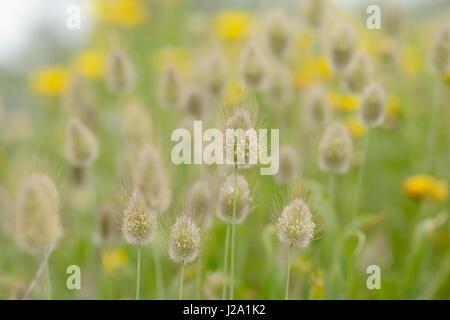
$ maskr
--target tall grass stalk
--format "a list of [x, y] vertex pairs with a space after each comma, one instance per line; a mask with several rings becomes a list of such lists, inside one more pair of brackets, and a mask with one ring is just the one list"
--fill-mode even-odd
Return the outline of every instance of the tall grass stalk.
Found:
[[290, 247], [289, 251], [287, 267], [286, 278], [285, 296], [285, 300], [288, 300], [289, 298], [289, 292], [290, 276], [291, 260], [292, 258], [293, 244], [291, 244]]
[[202, 254], [200, 251], [198, 258], [196, 262], [196, 273], [195, 292], [195, 297], [198, 301], [199, 300], [201, 295], [202, 275]]
[[155, 244], [153, 252], [155, 274], [157, 289], [157, 293], [158, 299], [164, 299], [165, 295], [163, 277], [163, 275], [161, 263], [161, 259], [159, 249]]
[[358, 209], [359, 203], [360, 193], [364, 176], [366, 165], [370, 141], [370, 134], [371, 130], [369, 129], [364, 140], [363, 148], [361, 158], [361, 162], [358, 170], [355, 187], [352, 198], [351, 206], [350, 211], [352, 220], [354, 218]]
[[183, 298], [183, 288], [184, 272], [184, 262], [182, 262], [181, 265], [180, 281], [179, 288], [179, 300], [182, 300]]
[[137, 259], [136, 278], [136, 300], [139, 300], [140, 298], [140, 288], [141, 264], [141, 245], [139, 242], [137, 252]]
[[222, 289], [222, 300], [226, 299], [227, 290], [228, 270], [228, 260], [229, 252], [230, 232], [230, 226], [231, 225], [227, 224], [226, 233], [225, 245], [224, 254], [224, 283]]
[[427, 156], [426, 161], [425, 170], [428, 171], [432, 170], [434, 158], [436, 137], [438, 132], [439, 122], [440, 99], [442, 90], [441, 89], [442, 85], [440, 80], [435, 86], [435, 89], [433, 95], [433, 104], [432, 108], [431, 115], [428, 127], [428, 132], [426, 144], [426, 154]]
[[39, 281], [42, 276], [42, 274], [46, 271], [47, 267], [48, 261], [56, 245], [56, 243], [52, 244], [45, 254], [43, 259], [40, 264], [36, 273], [33, 279], [28, 287], [25, 292], [23, 299], [24, 300], [28, 299], [30, 295]]
[[231, 255], [230, 264], [231, 262], [230, 271], [230, 299], [233, 300], [234, 294], [234, 283], [235, 261], [235, 256], [236, 234], [236, 223], [235, 219], [236, 213], [236, 208], [237, 194], [236, 190], [237, 186], [237, 165], [235, 165], [234, 168], [234, 188], [233, 207], [233, 211], [232, 218], [233, 216], [232, 225], [232, 236], [231, 251]]

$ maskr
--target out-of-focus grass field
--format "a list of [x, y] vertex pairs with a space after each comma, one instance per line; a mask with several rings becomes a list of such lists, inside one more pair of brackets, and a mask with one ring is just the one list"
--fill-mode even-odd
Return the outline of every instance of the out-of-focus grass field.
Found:
[[[311, 207], [317, 227], [314, 240], [307, 249], [296, 251], [292, 260], [290, 299], [348, 298], [353, 299], [417, 299], [450, 298], [450, 240], [449, 203], [445, 188], [450, 178], [450, 73], [445, 78], [429, 69], [428, 56], [433, 33], [448, 15], [435, 13], [430, 3], [430, 14], [400, 12], [401, 29], [394, 33], [385, 29], [369, 31], [366, 27], [364, 10], [334, 9], [330, 23], [336, 19], [349, 19], [357, 32], [359, 48], [370, 55], [375, 65], [375, 78], [385, 89], [387, 98], [385, 123], [380, 127], [372, 129], [357, 213], [353, 215], [350, 208], [367, 129], [357, 119], [359, 97], [343, 90], [328, 61], [327, 50], [327, 32], [320, 33], [308, 25], [297, 3], [289, 3], [284, 9], [294, 25], [292, 48], [285, 61], [294, 98], [285, 106], [269, 100], [264, 92], [246, 90], [256, 99], [258, 117], [266, 128], [280, 128], [280, 143], [293, 145], [299, 154], [299, 177], [292, 183], [279, 183], [271, 176], [261, 176], [257, 168], [239, 172], [248, 179], [252, 196], [252, 209], [246, 221], [237, 227], [235, 297], [239, 299], [283, 299], [288, 247], [278, 240], [274, 222], [282, 209], [291, 199], [292, 190], [300, 186], [312, 193]], [[136, 248], [122, 240], [120, 233], [120, 215], [130, 191], [132, 160], [145, 142], [154, 145], [160, 150], [171, 181], [172, 196], [170, 209], [164, 212], [156, 239], [142, 250], [141, 299], [177, 298], [180, 266], [169, 259], [167, 247], [168, 227], [184, 209], [184, 199], [192, 183], [199, 178], [208, 179], [214, 198], [228, 168], [193, 165], [175, 166], [170, 160], [172, 130], [185, 124], [184, 113], [175, 107], [162, 107], [156, 95], [158, 80], [166, 63], [172, 63], [181, 71], [184, 84], [199, 78], [197, 64], [212, 47], [220, 46], [229, 61], [230, 73], [223, 99], [209, 102], [207, 125], [214, 126], [231, 100], [243, 90], [238, 78], [239, 56], [250, 38], [263, 36], [261, 24], [271, 6], [245, 4], [240, 7], [219, 1], [99, 1], [95, 27], [83, 47], [73, 52], [49, 52], [55, 59], [24, 74], [12, 74], [0, 71], [0, 132], [1, 231], [0, 236], [0, 298], [11, 298], [30, 283], [41, 260], [19, 249], [14, 240], [10, 219], [20, 183], [32, 172], [44, 172], [53, 178], [60, 192], [63, 235], [49, 261], [53, 299], [133, 299], [135, 292]], [[332, 210], [329, 189], [329, 175], [319, 170], [317, 145], [324, 128], [310, 128], [304, 123], [301, 98], [315, 82], [327, 87], [335, 117], [347, 125], [353, 136], [356, 158], [348, 174], [336, 176], [333, 200], [338, 222], [332, 226], [329, 220]], [[79, 74], [87, 80], [95, 100], [89, 124], [99, 143], [99, 157], [88, 170], [84, 184], [75, 184], [70, 165], [64, 156], [65, 126], [69, 117], [80, 113], [62, 106], [64, 93], [73, 74]], [[199, 265], [195, 262], [185, 268], [185, 298], [221, 299], [224, 242], [226, 225], [214, 215], [212, 226], [201, 235], [202, 278], [199, 290], [196, 277]], [[105, 68], [108, 52], [118, 44], [129, 54], [137, 73], [136, 87], [126, 94], [109, 92], [105, 84]], [[150, 120], [151, 128], [144, 139], [136, 139], [136, 118], [126, 125], [127, 107], [133, 101], [140, 101]], [[106, 208], [112, 208], [116, 217], [117, 239], [106, 243], [100, 239], [99, 215]], [[408, 192], [404, 181], [420, 173], [432, 176], [443, 183], [432, 187], [419, 179], [415, 198]], [[66, 268], [70, 265], [81, 266], [82, 290], [68, 290]], [[381, 290], [368, 290], [366, 267], [373, 264], [381, 267]], [[426, 151], [434, 103], [439, 103], [433, 155]], [[158, 293], [155, 275], [154, 250], [160, 253], [164, 291]], [[32, 298], [47, 298], [44, 282], [36, 287]], [[428, 196], [426, 189], [439, 188], [439, 197]]]

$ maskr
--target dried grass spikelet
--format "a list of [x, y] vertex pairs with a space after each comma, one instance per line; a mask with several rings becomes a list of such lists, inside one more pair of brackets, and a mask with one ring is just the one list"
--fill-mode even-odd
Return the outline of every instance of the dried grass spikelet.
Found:
[[[224, 147], [226, 163], [232, 164], [236, 165], [239, 169], [247, 169], [256, 165], [258, 153], [258, 140], [256, 134], [244, 134], [256, 129], [254, 117], [247, 107], [238, 106], [233, 109], [231, 114], [227, 119], [225, 123], [224, 134]], [[227, 130], [231, 130], [234, 130], [232, 135], [227, 135]]]
[[326, 91], [324, 87], [319, 85], [315, 85], [308, 90], [303, 100], [304, 112], [304, 118], [307, 125], [314, 128], [318, 127], [322, 127], [328, 124], [331, 119], [332, 115], [332, 111], [329, 98]]
[[264, 53], [262, 48], [254, 41], [248, 43], [241, 56], [239, 64], [240, 75], [243, 83], [247, 87], [251, 89], [259, 90], [263, 89], [267, 81], [267, 60]]
[[180, 101], [182, 88], [182, 83], [181, 76], [178, 70], [174, 64], [169, 64], [165, 66], [165, 67], [159, 78], [157, 88], [157, 94], [159, 102], [162, 105], [160, 106], [172, 108], [178, 107]]
[[353, 27], [350, 23], [344, 22], [340, 22], [334, 27], [329, 40], [328, 49], [328, 53], [331, 64], [333, 70], [339, 74], [342, 74], [349, 65], [352, 60], [357, 49], [357, 38], [356, 33]]
[[124, 108], [122, 113], [121, 122], [121, 128], [127, 138], [138, 143], [142, 143], [150, 138], [152, 131], [153, 126], [149, 114], [144, 106], [141, 102], [134, 100], [127, 104]]
[[278, 234], [281, 241], [290, 245], [304, 249], [308, 247], [314, 235], [315, 225], [313, 221], [311, 212], [307, 204], [301, 198], [297, 198], [285, 206], [277, 222]]
[[208, 182], [204, 180], [197, 180], [191, 187], [188, 191], [186, 201], [186, 215], [190, 217], [200, 228], [204, 228], [209, 226], [212, 220], [212, 194]]
[[353, 145], [350, 133], [344, 125], [338, 122], [333, 122], [326, 130], [321, 140], [319, 147], [319, 166], [324, 171], [332, 173], [343, 174], [347, 172], [352, 162], [353, 154]]
[[450, 70], [450, 23], [446, 23], [441, 26], [435, 34], [432, 46], [430, 59], [432, 67], [438, 74], [442, 75], [446, 75]]
[[97, 159], [98, 153], [98, 145], [97, 140], [93, 133], [77, 118], [71, 118], [67, 124], [66, 130], [65, 151], [65, 155], [70, 164], [74, 167], [79, 168], [87, 168]]
[[63, 94], [62, 100], [64, 106], [71, 111], [75, 111], [80, 112], [84, 116], [91, 116], [94, 108], [94, 100], [93, 93], [86, 79], [75, 73], [71, 78], [67, 87]]
[[229, 65], [227, 60], [224, 54], [221, 49], [216, 48], [210, 52], [202, 62], [199, 68], [201, 75], [202, 82], [205, 88], [210, 96], [216, 99], [220, 99], [223, 97], [229, 76]]
[[169, 254], [172, 260], [176, 262], [185, 264], [191, 262], [198, 256], [200, 245], [200, 230], [195, 224], [190, 217], [183, 215], [176, 219], [175, 224], [171, 227], [170, 231], [169, 240]]
[[107, 60], [106, 71], [106, 82], [108, 89], [112, 92], [129, 92], [135, 87], [136, 83], [136, 73], [135, 68], [130, 58], [126, 52], [120, 47], [116, 47], [110, 52]]
[[42, 174], [33, 174], [24, 180], [20, 188], [17, 200], [17, 205], [14, 217], [15, 235], [19, 246], [25, 250], [33, 254], [42, 254], [56, 244], [62, 234], [62, 228], [59, 216], [59, 194], [55, 185], [49, 176]]
[[[235, 179], [234, 175], [228, 175], [220, 187], [217, 202], [217, 215], [223, 220], [228, 223], [242, 223], [249, 213], [251, 200], [250, 195], [250, 191], [248, 183], [244, 177], [240, 175], [236, 175], [236, 190], [235, 187]], [[233, 205], [235, 200], [236, 202], [236, 207], [234, 221], [233, 220]]]
[[292, 27], [290, 23], [290, 19], [284, 11], [280, 9], [271, 9], [265, 16], [263, 22], [263, 34], [268, 48], [270, 52], [274, 57], [279, 58], [283, 57], [286, 53], [291, 45], [292, 41]]
[[372, 62], [367, 54], [361, 52], [357, 52], [354, 56], [347, 69], [345, 75], [345, 82], [347, 86], [352, 92], [360, 94], [368, 84], [372, 81], [373, 75], [373, 67]]
[[293, 90], [291, 80], [291, 74], [285, 66], [276, 64], [272, 66], [270, 74], [266, 85], [264, 91], [268, 99], [271, 104], [277, 104], [272, 107], [277, 108], [281, 105], [281, 106], [285, 106], [291, 102], [293, 95]]
[[200, 86], [195, 84], [188, 84], [183, 87], [180, 102], [180, 109], [187, 113], [192, 119], [196, 120], [200, 120], [204, 118], [207, 112], [208, 96], [207, 92]]
[[145, 145], [140, 151], [133, 169], [132, 176], [133, 187], [139, 195], [146, 206], [160, 214], [166, 210], [169, 207], [171, 199], [171, 191], [169, 178], [163, 164], [160, 153], [153, 147], [149, 145]]
[[146, 206], [138, 194], [135, 191], [130, 198], [127, 206], [123, 213], [122, 226], [122, 234], [127, 242], [136, 245], [144, 245], [151, 242], [157, 229], [157, 214]]
[[280, 183], [292, 182], [297, 179], [299, 172], [299, 157], [297, 152], [295, 148], [291, 145], [284, 145], [280, 147], [279, 156], [279, 169], [275, 177], [276, 181]]
[[361, 102], [360, 111], [360, 117], [361, 121], [365, 126], [370, 128], [375, 127], [381, 125], [384, 119], [385, 109], [385, 96], [383, 88], [378, 84], [374, 83], [367, 86], [363, 93]]
[[310, 26], [317, 28], [323, 25], [327, 12], [328, 4], [328, 0], [309, 0], [303, 1], [302, 12], [304, 17]]

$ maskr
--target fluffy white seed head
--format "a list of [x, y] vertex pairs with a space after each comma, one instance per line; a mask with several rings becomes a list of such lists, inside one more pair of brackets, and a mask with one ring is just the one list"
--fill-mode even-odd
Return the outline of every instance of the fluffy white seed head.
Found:
[[165, 65], [165, 67], [159, 78], [158, 83], [157, 90], [158, 88], [157, 95], [160, 103], [163, 107], [174, 108], [179, 106], [181, 96], [182, 86], [182, 82], [180, 74], [176, 66], [172, 64]]
[[145, 205], [136, 192], [130, 198], [127, 206], [123, 213], [122, 226], [122, 232], [124, 237], [127, 242], [136, 245], [144, 245], [151, 242], [157, 228], [157, 217], [156, 213]]
[[286, 53], [291, 45], [292, 39], [292, 28], [290, 23], [290, 19], [284, 11], [280, 9], [272, 9], [265, 15], [263, 23], [263, 34], [268, 48], [270, 52], [274, 57], [279, 58], [283, 57]]
[[341, 73], [347, 68], [355, 53], [357, 48], [357, 39], [355, 31], [353, 27], [349, 23], [343, 22], [339, 22], [334, 28], [329, 39], [328, 49], [329, 53], [329, 57], [331, 65], [335, 72]]
[[348, 88], [353, 92], [358, 94], [362, 92], [368, 84], [372, 81], [373, 75], [373, 67], [372, 62], [367, 54], [359, 52], [353, 58], [348, 67], [346, 71], [345, 77], [345, 81]]
[[308, 247], [314, 235], [315, 224], [312, 220], [312, 216], [309, 208], [305, 202], [299, 198], [290, 202], [283, 210], [277, 222], [278, 234], [281, 241], [286, 243], [303, 249]]
[[326, 129], [319, 146], [319, 165], [322, 170], [331, 173], [343, 174], [347, 172], [351, 164], [353, 155], [353, 145], [351, 136], [347, 128], [342, 123], [334, 122]]
[[302, 11], [303, 15], [306, 20], [311, 26], [316, 28], [322, 25], [326, 16], [328, 7], [328, 0], [307, 0], [302, 2]]
[[75, 167], [84, 168], [89, 167], [97, 159], [98, 153], [98, 144], [96, 138], [89, 128], [82, 123], [80, 119], [76, 118], [72, 118], [68, 121], [66, 129], [65, 152], [66, 159]]
[[207, 92], [210, 96], [216, 99], [222, 98], [226, 88], [227, 80], [228, 80], [230, 71], [228, 62], [223, 52], [218, 49], [213, 49], [204, 59], [199, 67], [200, 76]]
[[361, 121], [365, 126], [370, 128], [378, 126], [382, 123], [384, 119], [385, 103], [385, 96], [383, 88], [378, 84], [374, 83], [366, 87], [363, 93], [360, 109], [360, 117]]
[[59, 194], [53, 181], [47, 175], [41, 174], [34, 174], [23, 181], [19, 191], [16, 210], [14, 218], [14, 223], [16, 231], [15, 233], [18, 244], [25, 250], [33, 254], [42, 254], [57, 242], [62, 234], [62, 228], [59, 216]]
[[327, 93], [323, 87], [318, 85], [311, 88], [307, 91], [305, 96], [303, 100], [304, 112], [304, 118], [307, 125], [313, 128], [318, 127], [322, 127], [327, 124], [331, 121], [332, 111], [329, 99]]
[[198, 180], [192, 185], [187, 194], [186, 203], [186, 215], [190, 217], [198, 226], [203, 227], [207, 227], [211, 223], [212, 217], [212, 194], [208, 182], [204, 180]]
[[435, 36], [433, 41], [431, 53], [431, 63], [433, 68], [438, 74], [445, 75], [450, 71], [450, 23], [446, 23], [440, 27]]
[[256, 42], [252, 41], [247, 46], [244, 50], [242, 55], [240, 59], [240, 63], [239, 68], [242, 81], [247, 88], [259, 90], [263, 89], [266, 84], [267, 80], [267, 60], [265, 56], [261, 47], [256, 44]]
[[299, 172], [299, 159], [298, 154], [296, 150], [293, 146], [289, 145], [284, 145], [280, 147], [279, 158], [279, 169], [275, 177], [278, 182], [283, 183], [295, 181], [297, 179]]
[[186, 264], [192, 262], [198, 255], [199, 250], [200, 246], [200, 230], [191, 219], [189, 216], [182, 216], [178, 217], [174, 225], [171, 227], [169, 239], [169, 254], [172, 260], [176, 262]]
[[250, 201], [251, 203], [249, 185], [244, 177], [240, 175], [236, 175], [236, 185], [234, 175], [229, 175], [220, 186], [217, 204], [217, 215], [223, 220], [228, 223], [233, 223], [233, 206], [235, 201], [235, 206], [234, 223], [242, 223], [248, 215], [250, 208]]
[[204, 118], [207, 111], [208, 95], [206, 91], [200, 86], [193, 84], [188, 84], [182, 89], [182, 93], [180, 101], [180, 108], [189, 115], [192, 119], [196, 120], [200, 120]]
[[133, 173], [132, 177], [133, 181], [133, 187], [139, 195], [146, 206], [160, 214], [166, 210], [169, 207], [171, 199], [171, 195], [170, 182], [162, 161], [160, 153], [156, 149], [149, 145], [145, 145], [140, 151], [135, 164], [133, 167]]
[[136, 83], [136, 73], [135, 68], [130, 58], [127, 54], [122, 48], [116, 47], [110, 53], [107, 60], [106, 71], [106, 82], [108, 89], [112, 92], [129, 92], [135, 87]]

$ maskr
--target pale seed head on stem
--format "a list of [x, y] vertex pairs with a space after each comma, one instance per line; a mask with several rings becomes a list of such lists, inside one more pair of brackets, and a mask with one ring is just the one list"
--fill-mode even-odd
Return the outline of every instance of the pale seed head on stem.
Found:
[[444, 23], [439, 29], [436, 33], [433, 41], [430, 60], [433, 68], [438, 74], [445, 75], [450, 71], [450, 23]]
[[207, 227], [211, 223], [212, 217], [212, 195], [209, 184], [206, 180], [197, 180], [191, 187], [188, 191], [186, 201], [186, 215], [190, 217], [198, 226], [202, 228]]
[[293, 146], [289, 145], [283, 145], [280, 149], [279, 156], [280, 160], [279, 161], [279, 169], [275, 177], [278, 182], [281, 183], [291, 182], [297, 179], [299, 172], [299, 159], [298, 154], [296, 150]]
[[351, 164], [353, 156], [353, 145], [351, 136], [347, 128], [343, 124], [336, 122], [330, 125], [326, 130], [321, 140], [319, 147], [319, 165], [322, 170], [327, 172], [339, 174], [343, 174], [347, 172]]
[[373, 75], [373, 66], [372, 62], [367, 54], [361, 52], [357, 52], [354, 56], [347, 69], [345, 75], [345, 82], [348, 88], [353, 92], [358, 94], [362, 92], [368, 84], [372, 81]]
[[360, 117], [361, 121], [365, 126], [370, 128], [378, 126], [382, 123], [384, 119], [385, 103], [385, 96], [383, 88], [378, 84], [374, 84], [376, 83], [367, 86], [363, 93], [360, 109]]
[[[235, 183], [235, 179], [234, 175], [228, 175], [220, 186], [217, 204], [217, 215], [223, 220], [228, 223], [242, 223], [249, 213], [251, 200], [250, 195], [250, 191], [248, 183], [244, 177], [240, 175], [236, 175], [236, 186]], [[234, 200], [235, 202], [235, 211], [234, 222], [233, 219], [233, 212]]]
[[291, 45], [292, 41], [292, 28], [290, 23], [290, 19], [284, 11], [280, 9], [271, 9], [265, 16], [263, 22], [263, 34], [268, 48], [273, 57], [279, 58], [283, 57], [286, 53]]
[[357, 40], [356, 33], [354, 29], [349, 23], [344, 22], [340, 22], [334, 27], [329, 40], [328, 47], [329, 57], [331, 65], [335, 72], [341, 74], [347, 68], [355, 53], [357, 48]]
[[89, 128], [82, 123], [80, 119], [76, 118], [71, 118], [67, 124], [66, 130], [65, 153], [66, 158], [72, 166], [79, 168], [87, 168], [97, 159], [98, 153], [98, 144], [96, 138]]
[[250, 41], [244, 50], [240, 59], [240, 64], [239, 66], [241, 78], [245, 86], [251, 89], [259, 90], [263, 89], [266, 84], [267, 80], [267, 60], [264, 53], [262, 48], [254, 41]]
[[200, 230], [195, 224], [190, 217], [183, 215], [176, 219], [175, 224], [171, 227], [170, 231], [169, 240], [169, 254], [172, 260], [178, 263], [186, 264], [192, 262], [198, 255], [200, 247]]
[[115, 47], [109, 54], [106, 67], [106, 82], [108, 89], [112, 92], [121, 93], [130, 91], [135, 87], [136, 83], [136, 73], [135, 68], [130, 58], [124, 50], [119, 47]]
[[304, 112], [304, 117], [307, 125], [313, 128], [320, 128], [328, 124], [331, 119], [332, 111], [329, 99], [326, 91], [322, 86], [316, 85], [311, 88], [307, 91], [305, 96], [303, 100]]
[[157, 91], [157, 95], [160, 103], [163, 107], [167, 107], [172, 108], [178, 107], [180, 101], [182, 88], [182, 82], [180, 73], [176, 66], [172, 64], [167, 64], [163, 70], [158, 81]]

